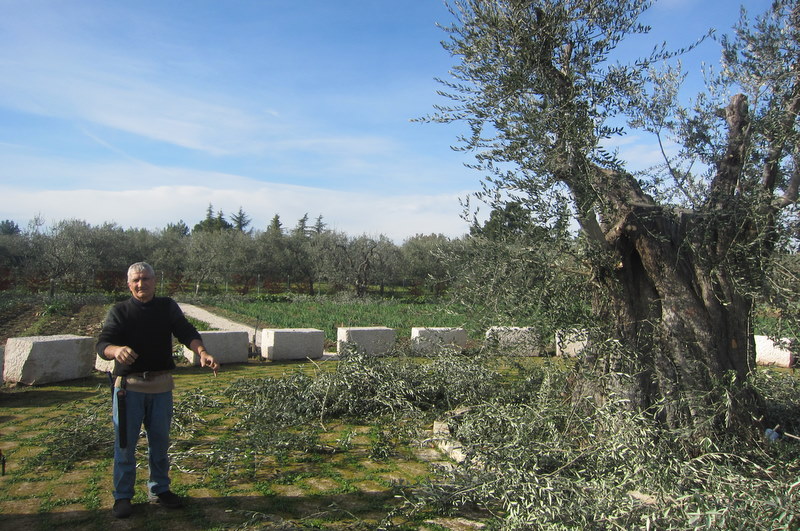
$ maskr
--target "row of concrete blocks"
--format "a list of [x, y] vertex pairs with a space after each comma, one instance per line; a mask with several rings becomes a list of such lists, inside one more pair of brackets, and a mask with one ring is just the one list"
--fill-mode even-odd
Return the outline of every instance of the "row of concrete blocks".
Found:
[[[70, 335], [53, 336], [34, 336], [8, 339], [2, 364], [4, 381], [22, 383], [30, 385], [40, 385], [90, 376], [93, 369], [104, 372], [113, 370], [113, 361], [99, 358], [94, 352], [95, 338]], [[275, 361], [313, 359], [323, 358], [324, 353], [324, 331], [316, 329], [263, 329], [261, 342], [263, 358]], [[380, 355], [390, 352], [395, 346], [396, 334], [394, 329], [382, 327], [341, 327], [337, 333], [337, 354], [346, 347], [357, 349], [370, 355]], [[249, 337], [246, 331], [200, 331], [205, 346], [220, 364], [247, 363], [249, 354]], [[413, 348], [419, 352], [446, 344], [462, 350], [466, 345], [467, 335], [463, 328], [413, 328], [411, 336]], [[183, 352], [186, 359], [193, 365], [199, 365], [199, 357], [185, 346]]]
[[[89, 376], [93, 369], [105, 372], [113, 369], [113, 362], [101, 359], [94, 354], [95, 338], [69, 335], [10, 338], [6, 345], [2, 376], [5, 381], [23, 383], [28, 385], [54, 383]], [[262, 334], [262, 357], [273, 361], [323, 358], [324, 353], [324, 331], [316, 329], [263, 329]], [[395, 329], [383, 327], [341, 327], [337, 333], [337, 354], [347, 347], [354, 348], [370, 355], [382, 355], [394, 349], [396, 338]], [[207, 331], [201, 333], [205, 345], [221, 364], [247, 363], [249, 352], [249, 333], [242, 331]], [[539, 355], [541, 342], [534, 329], [526, 327], [491, 327], [486, 334], [487, 344], [492, 344], [502, 351], [518, 355]], [[411, 339], [412, 349], [420, 353], [430, 349], [446, 346], [462, 349], [466, 346], [467, 334], [463, 328], [412, 328]], [[756, 336], [756, 356], [758, 364], [791, 367], [794, 361], [793, 355], [786, 344], [772, 342], [767, 336]], [[556, 335], [556, 354], [562, 356], [577, 356], [586, 344], [585, 332], [574, 331], [569, 333]], [[192, 352], [184, 347], [184, 355], [191, 364], [199, 365], [199, 358]]]
[[[795, 357], [790, 347], [790, 339], [781, 339], [775, 342], [767, 336], [755, 335], [756, 365], [787, 368], [794, 367]], [[578, 356], [588, 343], [588, 332], [580, 330], [573, 330], [565, 332], [560, 331], [556, 333], [556, 356]]]

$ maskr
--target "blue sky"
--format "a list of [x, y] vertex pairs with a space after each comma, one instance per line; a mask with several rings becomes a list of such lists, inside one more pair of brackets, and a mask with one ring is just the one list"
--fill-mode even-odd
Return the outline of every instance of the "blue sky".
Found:
[[[398, 242], [417, 233], [441, 233], [455, 237], [468, 231], [458, 201], [479, 188], [479, 174], [464, 167], [470, 156], [449, 149], [459, 132], [459, 126], [413, 123], [411, 119], [428, 114], [440, 99], [434, 77], [445, 77], [453, 61], [439, 44], [447, 36], [435, 23], [449, 23], [449, 14], [441, 0], [136, 0], [0, 0], [0, 219], [13, 219], [23, 228], [38, 214], [48, 223], [72, 218], [154, 229], [182, 219], [191, 227], [203, 218], [209, 203], [229, 216], [242, 207], [252, 218], [252, 227], [263, 230], [276, 213], [288, 228], [306, 213], [349, 235], [387, 235]], [[726, 33], [738, 17], [737, 0], [660, 0], [643, 21], [653, 25], [653, 36], [641, 42], [642, 50], [664, 39], [673, 47], [688, 44], [711, 26]], [[644, 165], [654, 156], [653, 147], [633, 135], [620, 145], [622, 156]], [[716, 65], [719, 46], [709, 41], [682, 62], [696, 75], [701, 59]], [[770, 0], [745, 1], [750, 12], [762, 12]]]

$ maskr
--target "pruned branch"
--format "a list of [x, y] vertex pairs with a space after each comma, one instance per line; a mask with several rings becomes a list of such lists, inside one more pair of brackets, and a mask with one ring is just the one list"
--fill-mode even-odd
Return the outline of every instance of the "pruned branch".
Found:
[[[794, 85], [778, 128], [778, 136], [771, 142], [763, 170], [762, 183], [765, 190], [773, 192], [777, 184], [777, 178], [780, 167], [780, 161], [784, 156], [788, 138], [793, 138], [789, 133], [794, 127], [800, 113], [800, 81], [796, 81]], [[800, 147], [793, 145], [794, 170], [783, 194], [774, 205], [777, 209], [783, 208], [797, 201], [800, 176], [797, 163], [800, 162]]]
[[744, 154], [747, 144], [747, 130], [749, 126], [749, 111], [747, 99], [744, 94], [735, 94], [725, 111], [725, 116], [728, 127], [728, 143], [725, 154], [718, 166], [716, 175], [711, 184], [709, 198], [711, 207], [718, 207], [735, 193], [737, 185], [745, 159]]
[[777, 206], [779, 208], [783, 208], [798, 201], [798, 191], [800, 187], [800, 147], [796, 147], [793, 155], [794, 163], [794, 168], [783, 196], [779, 200]]

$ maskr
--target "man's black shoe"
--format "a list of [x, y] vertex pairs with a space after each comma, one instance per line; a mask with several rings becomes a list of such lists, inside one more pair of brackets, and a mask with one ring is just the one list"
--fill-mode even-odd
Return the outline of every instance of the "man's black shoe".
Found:
[[155, 501], [161, 505], [168, 508], [179, 508], [183, 507], [183, 499], [169, 490], [162, 493], [150, 496], [151, 501]]
[[126, 518], [130, 516], [132, 512], [132, 507], [130, 499], [117, 499], [114, 503], [112, 510], [113, 516], [117, 518]]

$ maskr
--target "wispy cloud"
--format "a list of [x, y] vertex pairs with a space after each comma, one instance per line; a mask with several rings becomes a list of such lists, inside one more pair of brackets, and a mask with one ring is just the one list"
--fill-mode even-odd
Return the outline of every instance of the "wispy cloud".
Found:
[[229, 215], [243, 208], [253, 219], [252, 227], [264, 230], [274, 215], [279, 215], [285, 227], [291, 227], [307, 212], [312, 218], [321, 215], [331, 228], [353, 235], [367, 234], [373, 236], [386, 235], [399, 243], [409, 235], [439, 233], [454, 237], [467, 233], [468, 226], [460, 217], [460, 194], [385, 196], [378, 194], [354, 194], [309, 187], [253, 183], [251, 188], [215, 188], [204, 186], [167, 186], [130, 190], [94, 190], [86, 189], [34, 192], [0, 185], [0, 192], [7, 203], [2, 215], [4, 219], [29, 220], [41, 213], [48, 225], [64, 219], [78, 218], [97, 225], [110, 221], [124, 227], [158, 229], [182, 219], [191, 227], [203, 218], [209, 204]]
[[274, 115], [255, 115], [242, 109], [219, 103], [186, 87], [178, 87], [168, 90], [150, 81], [118, 73], [105, 75], [83, 71], [76, 65], [68, 72], [55, 72], [51, 65], [34, 64], [19, 68], [1, 67], [5, 71], [0, 82], [0, 101], [4, 106], [23, 112], [74, 121], [91, 123], [174, 145], [215, 155], [251, 152], [259, 149], [259, 139], [277, 130]]
[[[619, 158], [625, 162], [630, 170], [636, 171], [647, 169], [664, 162], [663, 155], [658, 145], [653, 138], [648, 137], [646, 133], [637, 134], [635, 132], [624, 136], [614, 137], [603, 142], [604, 148], [610, 151], [617, 151]], [[677, 145], [671, 142], [667, 141], [665, 147], [668, 155], [674, 155], [677, 151]]]
[[[160, 55], [153, 50], [127, 50], [111, 39], [100, 45], [87, 36], [96, 31], [109, 31], [99, 24], [93, 25], [63, 13], [67, 19], [61, 20], [45, 10], [40, 21], [24, 17], [15, 21], [20, 25], [12, 29], [8, 17], [0, 28], [8, 31], [0, 41], [0, 105], [20, 112], [99, 125], [172, 145], [216, 155], [252, 152], [260, 149], [264, 139], [280, 130], [275, 110], [264, 104], [263, 110], [248, 109], [230, 100], [231, 95], [224, 96], [197, 71], [167, 67], [170, 52], [164, 49]], [[72, 31], [65, 30], [71, 23], [76, 25]], [[182, 50], [170, 50], [180, 56]]]

